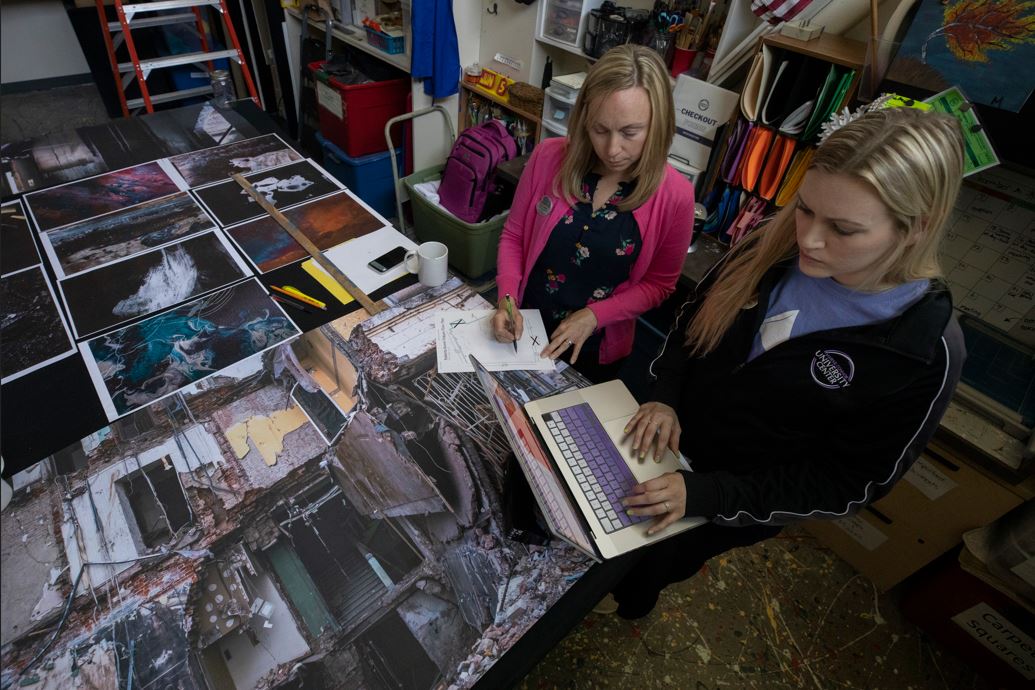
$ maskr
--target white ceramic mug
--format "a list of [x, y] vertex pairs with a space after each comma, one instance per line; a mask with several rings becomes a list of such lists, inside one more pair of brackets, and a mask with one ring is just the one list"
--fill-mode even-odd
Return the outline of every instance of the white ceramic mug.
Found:
[[421, 284], [430, 287], [435, 287], [444, 283], [448, 276], [448, 249], [445, 244], [435, 241], [430, 241], [419, 244], [417, 249], [408, 251], [405, 257], [405, 266], [410, 273], [416, 273]]

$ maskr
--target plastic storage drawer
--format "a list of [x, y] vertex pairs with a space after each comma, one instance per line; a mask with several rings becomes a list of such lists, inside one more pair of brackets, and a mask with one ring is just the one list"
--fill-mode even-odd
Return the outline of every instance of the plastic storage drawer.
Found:
[[578, 47], [579, 33], [582, 15], [582, 3], [578, 0], [543, 0], [548, 3], [545, 8], [545, 15], [542, 30], [543, 37]]
[[575, 101], [575, 97], [568, 97], [563, 95], [561, 91], [552, 86], [545, 88], [545, 98], [542, 116], [543, 123], [549, 122], [552, 127], [557, 128], [567, 128], [569, 115], [574, 106]]
[[552, 79], [548, 88], [562, 99], [574, 103], [577, 97], [586, 76], [586, 72], [580, 72], [567, 75], [561, 75]]
[[542, 121], [541, 135], [540, 140], [541, 140], [553, 137], [567, 137], [567, 128], [562, 125], [556, 125], [547, 120]]

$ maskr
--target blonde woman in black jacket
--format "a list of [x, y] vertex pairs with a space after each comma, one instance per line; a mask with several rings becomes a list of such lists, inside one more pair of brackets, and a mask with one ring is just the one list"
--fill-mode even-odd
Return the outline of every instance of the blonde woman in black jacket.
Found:
[[963, 341], [938, 261], [938, 246], [962, 179], [962, 144], [957, 122], [949, 117], [908, 109], [873, 111], [835, 131], [819, 148], [795, 200], [726, 257], [683, 308], [659, 358], [651, 366], [657, 382], [650, 402], [643, 405], [625, 429], [643, 456], [657, 456], [666, 447], [683, 452], [694, 471], [671, 473], [637, 486], [626, 501], [630, 514], [655, 516], [652, 533], [685, 516], [706, 516], [710, 523], [630, 555], [636, 563], [614, 593], [621, 617], [636, 618], [650, 612], [664, 586], [692, 576], [710, 556], [775, 535], [782, 525], [806, 519], [836, 519], [853, 513], [890, 490], [928, 442], [945, 410], [960, 375], [964, 354]]

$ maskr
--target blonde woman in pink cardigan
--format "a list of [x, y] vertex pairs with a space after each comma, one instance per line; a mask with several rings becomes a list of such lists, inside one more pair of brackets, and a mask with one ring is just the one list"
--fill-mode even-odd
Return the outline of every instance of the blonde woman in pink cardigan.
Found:
[[667, 71], [656, 53], [642, 46], [626, 45], [611, 49], [590, 69], [570, 116], [568, 137], [543, 140], [536, 148], [523, 173], [499, 244], [497, 281], [500, 301], [493, 323], [496, 339], [506, 343], [521, 337], [521, 314], [515, 311], [515, 329], [510, 328], [506, 299], [512, 297], [515, 307], [540, 309], [551, 338], [541, 356], [566, 359], [594, 382], [615, 378], [622, 359], [632, 351], [636, 317], [660, 304], [673, 291], [691, 240], [694, 198], [691, 184], [665, 162], [674, 132], [674, 108]]

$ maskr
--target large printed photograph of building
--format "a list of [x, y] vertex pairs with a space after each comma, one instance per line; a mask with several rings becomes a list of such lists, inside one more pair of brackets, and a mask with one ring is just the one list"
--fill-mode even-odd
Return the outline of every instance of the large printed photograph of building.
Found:
[[[455, 279], [434, 290], [410, 287], [388, 299], [389, 309], [367, 320], [356, 312], [135, 412], [13, 477], [16, 497], [2, 515], [2, 687], [29, 683], [38, 688], [91, 687], [227, 688], [470, 688], [553, 605], [590, 565], [582, 555], [561, 543], [540, 547], [509, 540], [502, 529], [501, 489], [509, 447], [474, 374], [437, 374], [433, 324], [440, 310], [486, 308], [482, 298]], [[291, 398], [296, 388], [326, 393], [347, 416], [347, 424], [330, 446]], [[502, 378], [517, 397], [528, 399], [586, 384], [577, 374], [565, 372], [509, 372]]]

